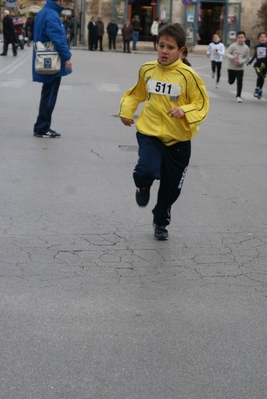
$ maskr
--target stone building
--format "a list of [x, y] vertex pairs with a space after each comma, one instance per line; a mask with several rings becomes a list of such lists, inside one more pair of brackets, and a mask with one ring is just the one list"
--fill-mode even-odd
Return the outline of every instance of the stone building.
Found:
[[[135, 15], [139, 15], [141, 23], [142, 29], [140, 36], [140, 41], [151, 41], [150, 29], [152, 22], [157, 16], [161, 19], [165, 18], [169, 22], [179, 22], [185, 27], [187, 34], [187, 44], [193, 46], [197, 44], [202, 45], [208, 44], [211, 40], [214, 33], [219, 33], [223, 41], [226, 46], [235, 41], [235, 35], [238, 30], [244, 30], [247, 35], [248, 42], [254, 45], [257, 40], [257, 34], [259, 30], [258, 23], [257, 12], [261, 5], [261, 0], [209, 0], [203, 1], [181, 0], [69, 0], [65, 0], [64, 4], [67, 9], [79, 20], [81, 27], [79, 34], [79, 40], [83, 45], [87, 45], [87, 25], [92, 15], [101, 15], [106, 27], [111, 18], [114, 18], [120, 26], [126, 18], [130, 19]], [[24, 9], [32, 5], [43, 6], [43, 1], [33, 0], [18, 0], [18, 9]], [[10, 6], [10, 0], [5, 4]]]

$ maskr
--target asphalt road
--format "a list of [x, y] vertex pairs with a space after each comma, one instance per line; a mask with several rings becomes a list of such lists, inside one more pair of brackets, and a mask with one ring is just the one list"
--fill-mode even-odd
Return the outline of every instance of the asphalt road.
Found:
[[32, 132], [38, 109], [41, 85], [31, 82], [31, 48], [26, 48], [16, 56], [0, 57], [0, 183], [1, 187], [0, 272], [0, 399], [263, 399], [267, 397], [267, 325], [266, 320], [267, 248], [266, 154], [267, 85], [262, 100], [253, 98], [256, 76], [251, 65], [245, 69], [242, 105], [235, 102], [235, 86], [228, 86], [226, 75], [227, 60], [223, 62], [221, 86], [216, 90], [210, 69], [210, 61], [203, 55], [189, 55], [189, 59], [206, 84], [211, 100], [210, 113], [192, 144], [192, 157], [181, 196], [173, 207], [169, 241], [160, 243], [153, 239], [151, 210], [155, 203], [158, 184], [153, 185], [150, 204], [143, 210], [135, 204], [132, 171], [138, 156], [134, 127], [126, 128], [117, 117], [120, 98], [124, 91], [136, 82], [139, 67], [146, 61], [154, 59], [156, 54], [73, 51], [73, 74], [63, 79], [53, 117], [53, 128], [63, 134], [59, 140], [34, 138]]

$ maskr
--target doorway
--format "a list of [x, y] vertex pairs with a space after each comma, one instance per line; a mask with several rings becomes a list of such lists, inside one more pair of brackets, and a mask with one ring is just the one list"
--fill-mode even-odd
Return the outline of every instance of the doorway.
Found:
[[153, 6], [151, 0], [136, 0], [133, 2], [128, 1], [128, 19], [131, 21], [134, 16], [137, 15], [139, 16], [141, 28], [142, 28], [140, 32], [139, 39], [141, 41], [152, 41], [152, 36], [150, 30], [151, 26], [157, 15], [157, 6], [155, 3]]
[[200, 16], [198, 26], [198, 43], [201, 44], [208, 45], [212, 40], [213, 35], [216, 33], [223, 39], [223, 32], [225, 9], [225, 3], [201, 2], [200, 11]]

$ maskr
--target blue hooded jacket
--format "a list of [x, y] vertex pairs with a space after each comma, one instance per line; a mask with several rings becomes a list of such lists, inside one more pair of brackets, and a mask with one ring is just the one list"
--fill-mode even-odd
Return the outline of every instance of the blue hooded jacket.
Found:
[[66, 32], [64, 27], [60, 18], [60, 13], [64, 8], [52, 0], [46, 0], [46, 4], [38, 13], [35, 19], [34, 28], [34, 40], [35, 42], [39, 41], [43, 42], [52, 41], [61, 57], [61, 69], [57, 74], [48, 75], [36, 73], [34, 68], [35, 62], [35, 50], [33, 49], [32, 71], [33, 81], [39, 81], [37, 82], [47, 83], [52, 81], [57, 77], [61, 77], [70, 74], [73, 70], [66, 71], [65, 66], [65, 61], [70, 60], [72, 55], [68, 47], [67, 43]]

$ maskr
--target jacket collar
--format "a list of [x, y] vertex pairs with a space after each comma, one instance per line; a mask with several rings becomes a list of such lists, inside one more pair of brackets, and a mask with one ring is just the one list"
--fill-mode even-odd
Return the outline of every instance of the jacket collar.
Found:
[[159, 61], [157, 61], [158, 65], [159, 65], [163, 68], [172, 70], [170, 69], [176, 69], [176, 68], [181, 66], [181, 64], [183, 64], [182, 60], [179, 58], [177, 59], [173, 62], [171, 64], [164, 66], [166, 65], [162, 65]]

